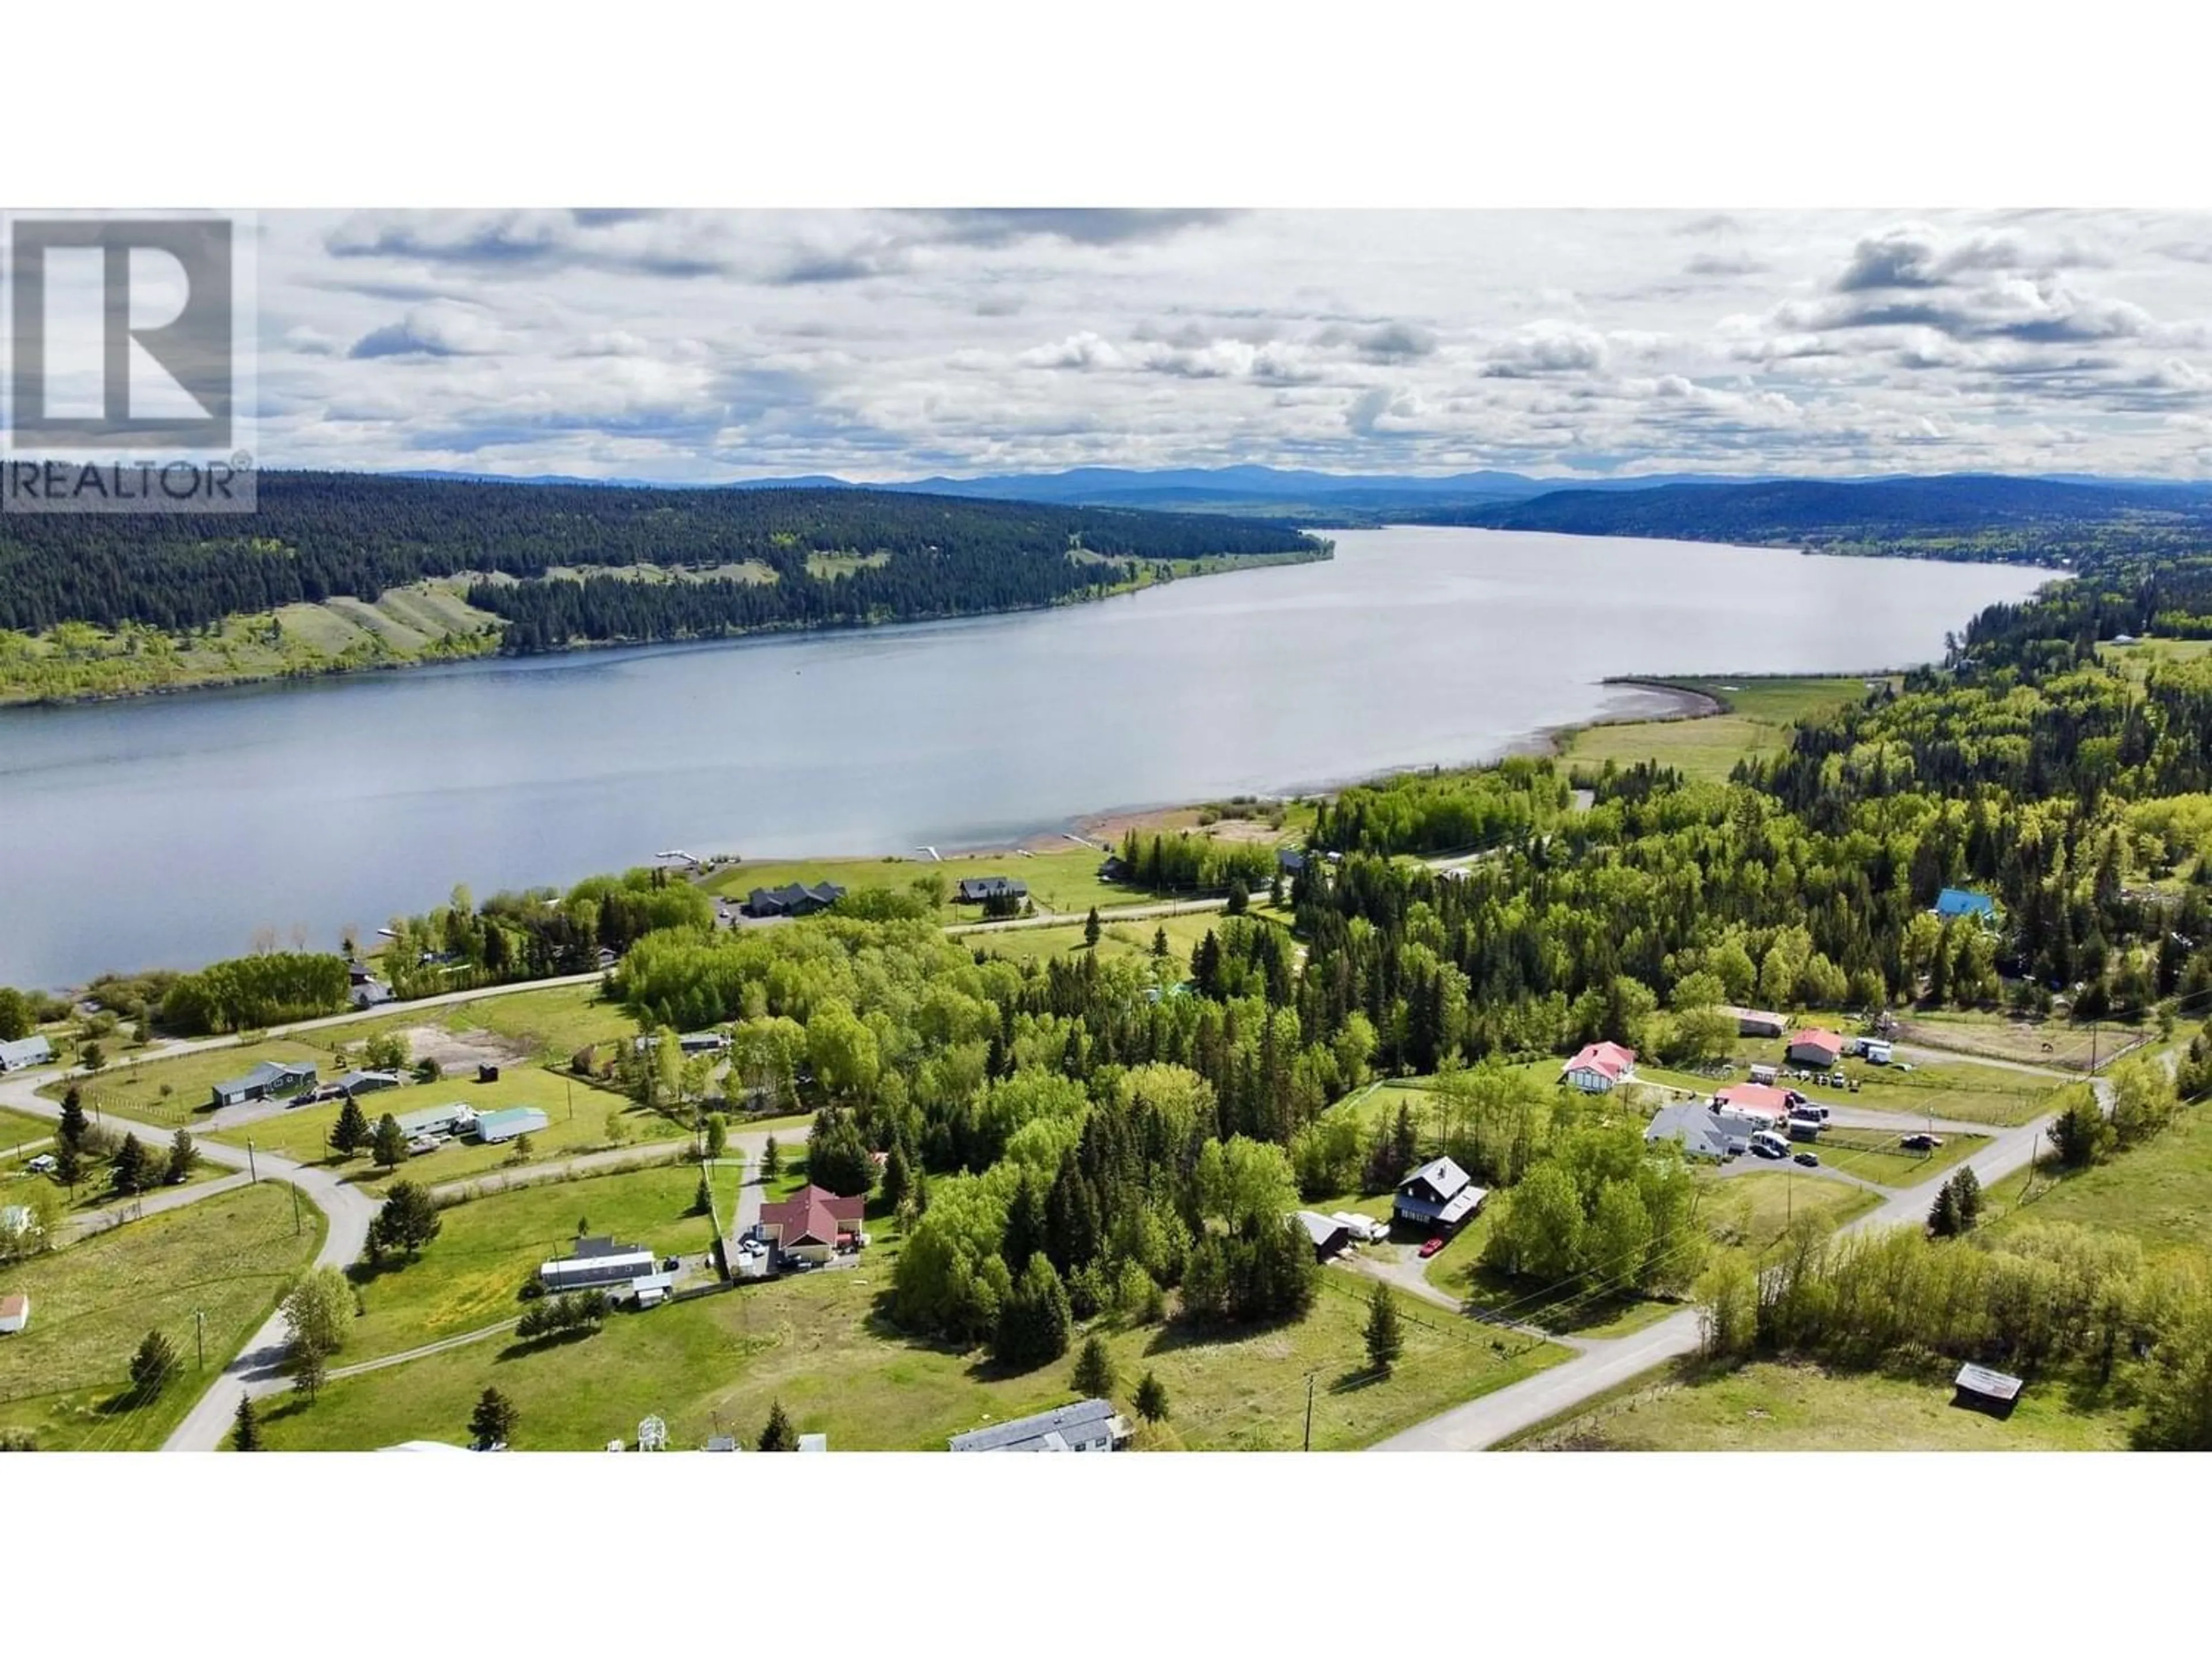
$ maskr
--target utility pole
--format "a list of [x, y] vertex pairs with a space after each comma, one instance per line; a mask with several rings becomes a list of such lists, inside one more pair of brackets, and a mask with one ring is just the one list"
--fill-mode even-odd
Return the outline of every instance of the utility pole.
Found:
[[204, 1370], [204, 1310], [195, 1309], [197, 1359], [197, 1369]]
[[288, 1183], [292, 1198], [295, 1237], [301, 1232], [302, 1225], [300, 1207], [300, 1199], [299, 1189], [296, 1184]]
[[249, 1168], [250, 1183], [258, 1183], [258, 1168], [255, 1162], [253, 1144], [250, 1138], [246, 1142], [246, 1148], [249, 1157]]
[[1309, 1370], [1306, 1378], [1308, 1383], [1303, 1450], [1310, 1452], [1315, 1372]]
[[574, 1115], [573, 1087], [573, 1079], [564, 1079], [564, 1086], [567, 1093], [568, 1119], [572, 1121]]

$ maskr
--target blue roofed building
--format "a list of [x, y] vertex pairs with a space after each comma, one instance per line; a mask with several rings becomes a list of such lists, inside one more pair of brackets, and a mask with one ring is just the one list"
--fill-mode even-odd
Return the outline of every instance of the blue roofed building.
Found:
[[1990, 895], [1969, 890], [1946, 887], [1938, 893], [1933, 913], [1945, 920], [1972, 918], [1985, 923], [1993, 923], [1996, 919], [1995, 901]]
[[1111, 1451], [1128, 1441], [1132, 1431], [1109, 1401], [1093, 1397], [1055, 1410], [981, 1428], [950, 1437], [949, 1449], [955, 1452], [1062, 1452]]

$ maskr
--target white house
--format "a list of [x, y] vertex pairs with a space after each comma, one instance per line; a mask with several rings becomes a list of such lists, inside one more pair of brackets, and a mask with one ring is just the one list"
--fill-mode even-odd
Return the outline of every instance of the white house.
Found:
[[31, 1305], [28, 1295], [17, 1293], [0, 1297], [0, 1334], [17, 1334], [26, 1329], [30, 1317]]
[[1080, 1452], [1115, 1450], [1131, 1438], [1131, 1429], [1109, 1401], [1093, 1398], [1052, 1411], [951, 1436], [948, 1446], [953, 1452]]
[[1568, 1061], [1562, 1070], [1562, 1080], [1587, 1093], [1604, 1093], [1635, 1076], [1636, 1051], [1607, 1041], [1589, 1043]]
[[51, 1043], [44, 1035], [35, 1035], [15, 1041], [0, 1042], [0, 1073], [27, 1068], [51, 1063], [54, 1056]]

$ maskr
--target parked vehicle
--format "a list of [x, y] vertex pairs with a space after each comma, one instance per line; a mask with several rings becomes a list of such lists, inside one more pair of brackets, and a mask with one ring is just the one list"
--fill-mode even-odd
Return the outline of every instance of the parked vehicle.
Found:
[[1420, 1258], [1425, 1259], [1432, 1257], [1443, 1249], [1446, 1243], [1444, 1238], [1439, 1236], [1431, 1237], [1421, 1245], [1418, 1253]]
[[1941, 1147], [1943, 1143], [1940, 1137], [1924, 1132], [1909, 1134], [1902, 1138], [1899, 1144], [1905, 1151], [1931, 1151]]
[[1787, 1122], [1788, 1137], [1794, 1141], [1808, 1141], [1816, 1138], [1824, 1126], [1820, 1120], [1794, 1115]]
[[58, 1167], [58, 1159], [53, 1154], [40, 1154], [31, 1158], [26, 1164], [27, 1172], [33, 1174], [49, 1174]]
[[1771, 1130], [1760, 1130], [1751, 1137], [1752, 1149], [1757, 1155], [1771, 1159], [1785, 1158], [1790, 1155], [1790, 1144], [1783, 1136]]
[[1794, 1161], [1798, 1164], [1808, 1167], [1818, 1167], [1820, 1162], [1816, 1154], [1809, 1151], [1801, 1151], [1795, 1154]]
[[438, 1150], [443, 1143], [436, 1137], [426, 1134], [416, 1136], [406, 1143], [406, 1150], [411, 1156], [419, 1156], [433, 1152]]
[[1868, 1063], [1874, 1065], [1888, 1065], [1893, 1059], [1893, 1046], [1889, 1042], [1875, 1039], [1867, 1039], [1863, 1044], [1862, 1052]]

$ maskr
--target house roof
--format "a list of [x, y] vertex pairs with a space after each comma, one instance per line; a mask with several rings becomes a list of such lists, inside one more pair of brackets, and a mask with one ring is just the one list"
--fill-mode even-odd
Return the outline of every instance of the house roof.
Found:
[[1436, 1193], [1440, 1200], [1449, 1200], [1469, 1184], [1471, 1177], [1448, 1156], [1435, 1158], [1412, 1171], [1398, 1183], [1397, 1191], [1403, 1193], [1418, 1182], [1425, 1185]]
[[316, 1067], [311, 1062], [280, 1062], [264, 1060], [241, 1077], [217, 1083], [214, 1088], [225, 1092], [274, 1086], [289, 1079], [308, 1079], [316, 1076]]
[[1802, 1046], [1814, 1046], [1840, 1054], [1844, 1045], [1844, 1039], [1838, 1034], [1824, 1028], [1806, 1028], [1791, 1033], [1788, 1045], [1793, 1048]]
[[51, 1059], [53, 1052], [49, 1039], [42, 1035], [34, 1035], [19, 1040], [0, 1042], [0, 1065], [10, 1067], [22, 1066]]
[[834, 1244], [840, 1231], [850, 1231], [864, 1218], [865, 1196], [842, 1197], [811, 1184], [788, 1200], [761, 1206], [760, 1224], [763, 1229], [777, 1228], [779, 1243], [786, 1249], [801, 1243]]
[[1309, 1210], [1301, 1210], [1296, 1212], [1296, 1220], [1309, 1234], [1316, 1249], [1328, 1249], [1333, 1244], [1349, 1242], [1349, 1231], [1345, 1224], [1334, 1218]]
[[1946, 887], [1939, 892], [1935, 907], [1936, 913], [1941, 916], [1955, 917], [1973, 915], [1994, 915], [1995, 904], [1991, 896], [1974, 890]]
[[343, 1091], [349, 1091], [365, 1088], [398, 1087], [400, 1081], [399, 1074], [392, 1071], [356, 1069], [349, 1071], [333, 1080], [332, 1086]]
[[1715, 1114], [1693, 1103], [1679, 1103], [1661, 1108], [1644, 1131], [1646, 1142], [1668, 1139], [1680, 1142], [1687, 1153], [1717, 1158], [1724, 1158], [1731, 1148], [1741, 1149], [1747, 1137], [1730, 1132]]
[[1045, 1449], [1047, 1442], [1057, 1437], [1060, 1443], [1053, 1449], [1066, 1449], [1070, 1440], [1096, 1438], [1095, 1433], [1075, 1433], [1110, 1424], [1118, 1413], [1109, 1400], [1092, 1398], [1048, 1412], [988, 1426], [951, 1437], [948, 1447], [957, 1452]]
[[1587, 1068], [1616, 1081], [1632, 1069], [1637, 1056], [1634, 1051], [1608, 1040], [1586, 1044], [1563, 1066], [1563, 1075]]
[[477, 1120], [478, 1133], [496, 1132], [518, 1123], [532, 1122], [542, 1127], [550, 1121], [541, 1109], [532, 1107], [515, 1107], [479, 1115]]
[[27, 1316], [31, 1309], [27, 1294], [15, 1293], [0, 1297], [0, 1318], [16, 1318]]
[[1009, 894], [1018, 896], [1025, 895], [1028, 890], [1024, 880], [1000, 875], [962, 878], [959, 884], [959, 893], [964, 899]]
[[1717, 1091], [1714, 1097], [1717, 1103], [1738, 1111], [1787, 1116], [1790, 1104], [1786, 1091], [1771, 1085], [1747, 1082], [1729, 1085]]
[[2023, 1386], [2022, 1379], [1969, 1363], [1962, 1365], [1954, 1381], [1954, 1386], [1964, 1390], [1998, 1400], [2011, 1401], [2016, 1398]]
[[402, 1131], [410, 1134], [473, 1119], [476, 1115], [474, 1109], [465, 1103], [453, 1103], [443, 1106], [420, 1109], [396, 1115], [396, 1121]]
[[1771, 1024], [1778, 1029], [1786, 1024], [1783, 1016], [1778, 1012], [1738, 1006], [1729, 1005], [1722, 1007], [1719, 1012], [1741, 1022], [1752, 1021]]

